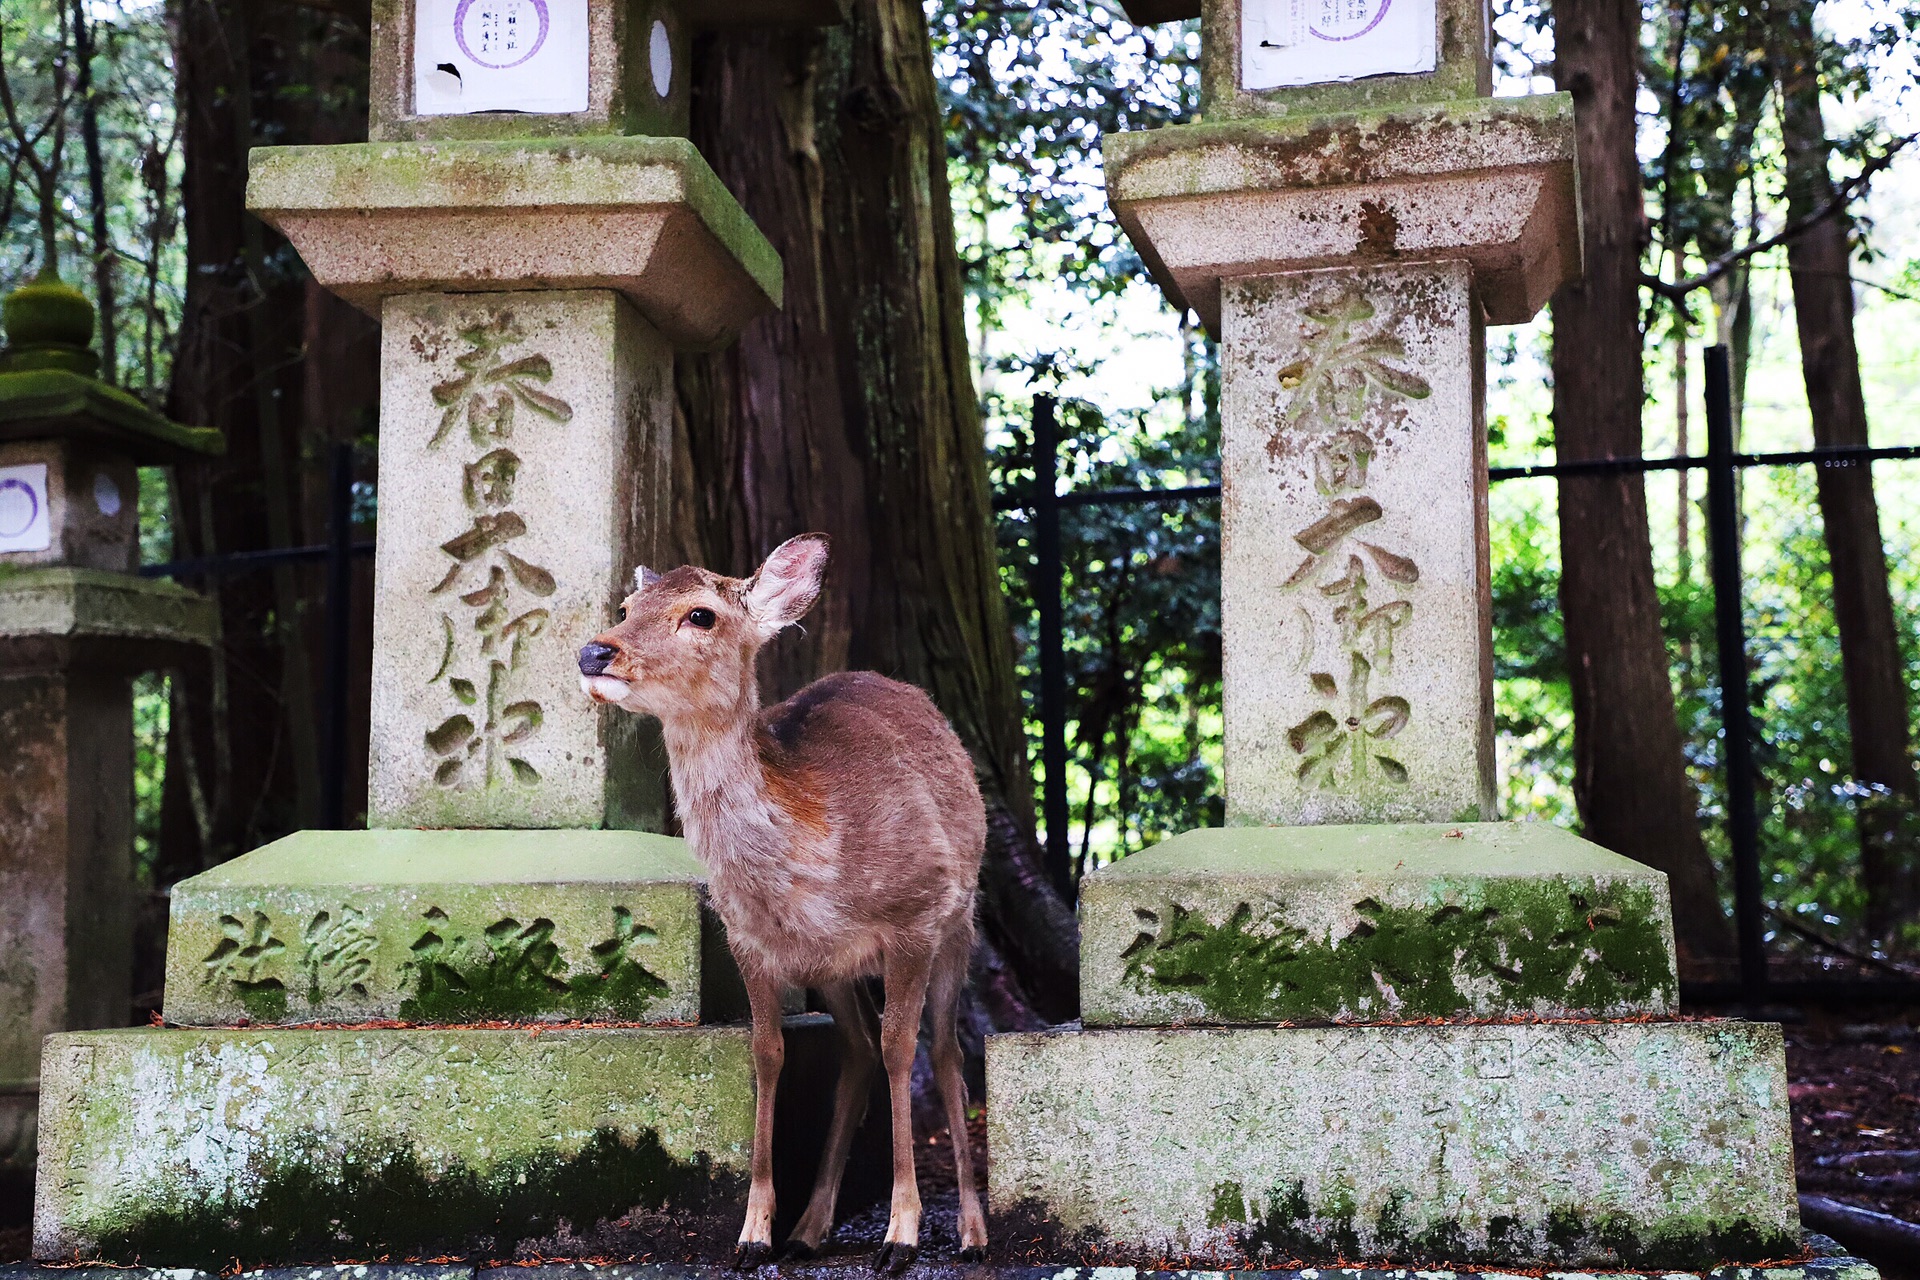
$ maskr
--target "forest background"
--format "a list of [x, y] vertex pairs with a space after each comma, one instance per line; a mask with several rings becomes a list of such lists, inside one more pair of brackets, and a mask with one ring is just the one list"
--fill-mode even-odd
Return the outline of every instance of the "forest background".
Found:
[[[856, 0], [849, 23], [825, 33], [704, 37], [696, 51], [693, 137], [787, 259], [790, 306], [726, 355], [681, 361], [676, 523], [687, 558], [739, 573], [786, 533], [822, 526], [837, 536], [836, 578], [814, 631], [764, 673], [773, 693], [840, 665], [870, 665], [930, 686], [975, 753], [993, 814], [976, 1016], [982, 1028], [1073, 1016], [1072, 894], [1049, 884], [1035, 842], [1036, 668], [1030, 520], [1017, 503], [1032, 477], [1030, 417], [1036, 392], [1061, 400], [1063, 486], [1199, 485], [1217, 480], [1217, 355], [1205, 332], [1167, 307], [1106, 209], [1099, 159], [1103, 132], [1175, 122], [1197, 107], [1197, 22], [1136, 29], [1106, 0], [979, 5], [936, 0]], [[1870, 0], [1799, 4], [1500, 0], [1495, 6], [1497, 93], [1572, 89], [1581, 108], [1589, 279], [1532, 324], [1490, 334], [1489, 427], [1494, 465], [1701, 452], [1701, 347], [1732, 348], [1740, 447], [1756, 451], [1855, 441], [1920, 445], [1920, 157], [1913, 5]], [[106, 376], [177, 419], [227, 430], [227, 459], [142, 475], [143, 556], [150, 561], [322, 541], [330, 447], [354, 447], [356, 536], [369, 539], [378, 514], [376, 327], [310, 282], [295, 254], [241, 210], [247, 147], [364, 138], [368, 0], [0, 0], [7, 93], [0, 291], [57, 263], [99, 306]], [[1492, 499], [1500, 766], [1506, 815], [1565, 823], [1674, 874], [1682, 942], [1696, 965], [1724, 955], [1730, 886], [1702, 482], [1682, 471], [1640, 480], [1503, 482]], [[1770, 939], [1780, 956], [1911, 951], [1920, 886], [1914, 779], [1920, 461], [1831, 477], [1804, 467], [1747, 471], [1741, 496]], [[1219, 503], [1069, 507], [1064, 514], [1072, 876], [1220, 816]], [[138, 863], [157, 940], [171, 882], [318, 820], [319, 568], [216, 579], [223, 634], [209, 661], [138, 683]], [[356, 577], [349, 808], [363, 811], [371, 569]]]

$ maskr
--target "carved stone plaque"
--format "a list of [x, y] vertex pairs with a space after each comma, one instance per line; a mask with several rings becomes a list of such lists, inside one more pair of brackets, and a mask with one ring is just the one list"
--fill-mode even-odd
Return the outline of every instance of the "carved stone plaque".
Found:
[[1437, 69], [1435, 0], [1245, 0], [1241, 12], [1242, 88], [1251, 91], [1351, 80], [1374, 75], [1427, 73]]
[[506, 111], [563, 115], [587, 110], [589, 97], [588, 0], [418, 0], [415, 57], [415, 115], [445, 115]]

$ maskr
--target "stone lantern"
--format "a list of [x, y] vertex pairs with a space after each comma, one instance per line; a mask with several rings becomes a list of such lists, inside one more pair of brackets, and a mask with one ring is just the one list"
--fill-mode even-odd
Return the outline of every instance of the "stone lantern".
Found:
[[1108, 195], [1115, 215], [1170, 302], [1197, 312], [1220, 341], [1225, 828], [1187, 832], [1087, 876], [1080, 889], [1082, 1031], [993, 1037], [986, 1057], [992, 1205], [1003, 1221], [1087, 1241], [1108, 1256], [1190, 1257], [1230, 1265], [1371, 1258], [1496, 1268], [1687, 1267], [1792, 1256], [1800, 1249], [1781, 1030], [1763, 1023], [1681, 1021], [1668, 889], [1662, 873], [1544, 823], [1497, 822], [1484, 389], [1485, 326], [1524, 322], [1581, 269], [1571, 97], [1491, 98], [1486, 7], [1469, 0], [1126, 0], [1137, 22], [1201, 15], [1201, 119], [1103, 140]]
[[[688, 40], [696, 24], [832, 21], [836, 5], [799, 0], [375, 0], [370, 143], [255, 150], [248, 205], [289, 238], [317, 280], [383, 323], [368, 831], [301, 831], [174, 886], [163, 1028], [55, 1037], [43, 1056], [49, 1098], [36, 1205], [35, 1254], [183, 1263], [198, 1257], [508, 1256], [519, 1241], [553, 1256], [589, 1235], [635, 1253], [738, 1232], [756, 1108], [749, 1029], [735, 1024], [744, 996], [685, 842], [669, 837], [664, 751], [641, 720], [584, 699], [573, 653], [612, 622], [636, 566], [670, 559], [676, 351], [718, 349], [782, 299], [780, 259], [686, 137]], [[803, 1016], [788, 1035], [788, 1072], [822, 1061], [829, 1027]], [[367, 1178], [370, 1159], [407, 1188], [395, 1206]], [[813, 1109], [832, 1091], [803, 1087], [792, 1105]], [[500, 1022], [580, 1023], [531, 1035]]]
[[41, 1041], [50, 1032], [124, 1025], [129, 1016], [133, 923], [133, 760], [132, 675], [172, 664], [211, 639], [215, 617], [207, 599], [164, 580], [138, 577], [138, 465], [184, 462], [225, 448], [218, 432], [176, 425], [96, 377], [92, 304], [47, 273], [4, 300], [7, 346], [0, 353], [0, 744], [0, 936], [7, 939], [10, 959], [0, 971], [0, 1169], [30, 1178], [34, 1159]]

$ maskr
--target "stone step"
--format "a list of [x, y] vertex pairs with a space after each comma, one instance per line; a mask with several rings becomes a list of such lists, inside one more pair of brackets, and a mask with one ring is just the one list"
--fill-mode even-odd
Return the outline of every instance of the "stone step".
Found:
[[[517, 1246], [555, 1257], [699, 1247], [724, 1257], [741, 1227], [754, 1123], [753, 1070], [746, 1027], [697, 1028], [120, 1030], [56, 1035], [47, 1040], [34, 1235], [36, 1258], [215, 1267], [386, 1257], [512, 1256]], [[807, 1014], [789, 1021], [777, 1134], [801, 1153], [817, 1146], [832, 1096], [831, 1020]], [[802, 1168], [781, 1193], [797, 1205], [811, 1168]]]
[[1087, 876], [1081, 887], [1081, 1007], [1086, 1025], [1228, 1024], [1348, 1020], [1659, 1015], [1675, 1006], [1678, 983], [1666, 876], [1545, 823], [1490, 823], [1221, 828], [1189, 831]]
[[1218, 1265], [1371, 1258], [1458, 1265], [1690, 1267], [1801, 1256], [1782, 1034], [1775, 1024], [1696, 1021], [1316, 1028], [1127, 1029], [998, 1035], [987, 1040], [987, 1110], [993, 1228], [997, 1235], [1047, 1239], [1064, 1256], [1092, 1246], [1114, 1262], [1186, 1257]]
[[180, 883], [173, 889], [163, 1014], [182, 1026], [274, 1025], [392, 1020], [439, 1023], [497, 1020], [599, 1020], [656, 1023], [718, 1022], [744, 1016], [745, 998], [716, 917], [704, 907], [703, 871], [682, 840], [639, 832], [580, 830], [416, 830], [302, 831]]

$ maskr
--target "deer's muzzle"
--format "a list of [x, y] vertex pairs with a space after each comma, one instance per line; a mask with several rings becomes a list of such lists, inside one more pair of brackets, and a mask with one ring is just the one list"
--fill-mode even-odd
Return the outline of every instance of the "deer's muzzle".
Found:
[[579, 669], [583, 676], [592, 677], [603, 675], [618, 651], [612, 646], [596, 642], [590, 642], [579, 649], [578, 662]]

